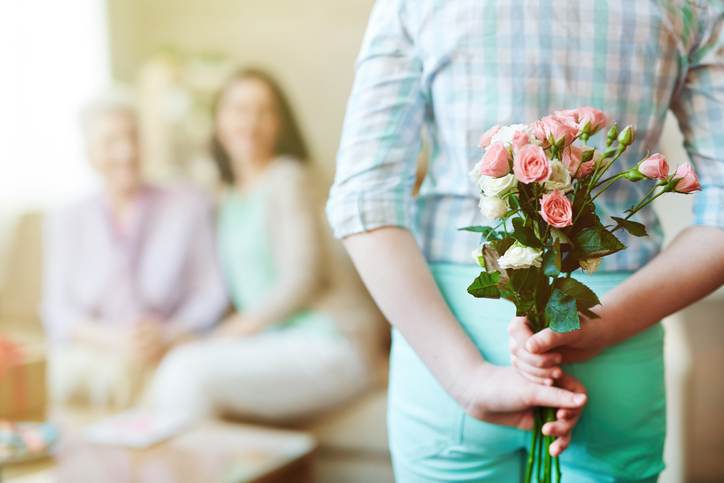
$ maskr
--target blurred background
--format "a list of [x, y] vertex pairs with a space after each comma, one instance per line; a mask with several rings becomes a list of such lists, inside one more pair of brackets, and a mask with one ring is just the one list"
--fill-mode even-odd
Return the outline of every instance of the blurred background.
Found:
[[[310, 152], [306, 174], [320, 207], [333, 176], [335, 154], [353, 76], [353, 66], [373, 0], [291, 2], [287, 0], [183, 0], [77, 0], [70, 2], [28, 0], [21, 2], [0, 1], [0, 237], [0, 333], [23, 342], [29, 367], [24, 377], [32, 379], [33, 364], [50, 358], [41, 318], [43, 247], [42, 228], [46, 214], [102, 188], [102, 181], [89, 162], [78, 114], [90, 99], [118, 84], [133, 91], [137, 104], [143, 179], [158, 186], [189, 185], [218, 199], [220, 180], [209, 147], [214, 125], [212, 109], [216, 95], [236, 68], [251, 66], [263, 69], [277, 79], [289, 100]], [[385, 330], [375, 331], [376, 362], [368, 364], [369, 383], [314, 416], [287, 422], [227, 422], [180, 448], [142, 456], [73, 447], [60, 453], [59, 459], [5, 467], [11, 481], [58, 474], [65, 454], [71, 468], [76, 454], [99, 454], [99, 480], [69, 468], [76, 481], [108, 481], [102, 461], [134, 467], [167, 467], [164, 473], [124, 472], [118, 481], [193, 481], [191, 475], [210, 464], [198, 455], [208, 453], [213, 461], [231, 462], [239, 481], [295, 481], [374, 482], [392, 481], [385, 431]], [[667, 441], [667, 470], [661, 482], [724, 482], [724, 382], [718, 369], [724, 366], [724, 297], [721, 290], [667, 321], [667, 379], [669, 395], [669, 437]], [[691, 198], [663, 197], [657, 206], [668, 240], [691, 221]], [[44, 405], [51, 395], [29, 380], [25, 404], [26, 420], [58, 416], [58, 409]], [[60, 419], [90, 423], [120, 410], [91, 404], [61, 411]], [[673, 161], [686, 159], [676, 122], [669, 115], [660, 149]], [[0, 379], [0, 411], [14, 404], [19, 389]], [[365, 324], [383, 329], [377, 315], [368, 310]], [[238, 439], [239, 454], [229, 453], [227, 443]], [[33, 400], [42, 401], [43, 408], [33, 413]], [[288, 447], [281, 456], [267, 449]], [[367, 301], [348, 301], [354, 308]], [[237, 476], [252, 467], [247, 476]]]

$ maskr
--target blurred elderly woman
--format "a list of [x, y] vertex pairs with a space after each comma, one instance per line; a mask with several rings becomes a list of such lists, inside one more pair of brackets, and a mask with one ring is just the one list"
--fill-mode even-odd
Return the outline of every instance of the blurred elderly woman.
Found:
[[315, 200], [307, 160], [307, 149], [288, 103], [280, 88], [268, 74], [254, 70], [244, 70], [234, 75], [222, 89], [216, 103], [213, 147], [215, 160], [226, 187], [219, 210], [218, 231], [219, 254], [224, 275], [235, 309], [219, 326], [213, 339], [176, 348], [160, 365], [150, 396], [153, 404], [163, 410], [184, 410], [198, 417], [219, 411], [253, 419], [283, 421], [305, 417], [339, 404], [364, 389], [373, 378], [380, 316], [353, 270], [321, 221], [321, 207]]
[[43, 316], [47, 334], [52, 344], [51, 389], [57, 399], [65, 400], [75, 395], [88, 396], [102, 403], [128, 404], [132, 392], [132, 368], [142, 368], [154, 362], [175, 343], [207, 329], [220, 318], [228, 303], [216, 256], [211, 202], [205, 196], [188, 188], [155, 186], [143, 181], [139, 151], [138, 122], [133, 104], [123, 96], [112, 95], [96, 101], [86, 108], [82, 117], [89, 161], [101, 180], [101, 191], [49, 216], [46, 224]]

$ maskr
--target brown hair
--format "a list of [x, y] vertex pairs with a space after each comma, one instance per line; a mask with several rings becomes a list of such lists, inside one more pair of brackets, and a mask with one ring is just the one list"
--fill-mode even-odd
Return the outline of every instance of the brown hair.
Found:
[[216, 114], [226, 91], [236, 82], [243, 80], [252, 79], [260, 81], [267, 85], [276, 101], [281, 124], [279, 137], [276, 144], [275, 155], [287, 155], [300, 162], [306, 162], [308, 158], [308, 149], [289, 102], [280, 86], [270, 74], [260, 69], [252, 68], [243, 68], [231, 75], [219, 91], [213, 104], [214, 126], [211, 142], [211, 153], [222, 181], [228, 184], [234, 183], [235, 179], [231, 160], [226, 150], [218, 138], [215, 124]]

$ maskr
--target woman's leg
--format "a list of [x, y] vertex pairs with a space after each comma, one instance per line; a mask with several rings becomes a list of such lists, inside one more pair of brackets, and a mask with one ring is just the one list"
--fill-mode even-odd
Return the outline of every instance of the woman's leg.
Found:
[[359, 354], [348, 340], [340, 336], [316, 333], [309, 330], [291, 328], [234, 340], [210, 340], [178, 348], [163, 361], [149, 393], [150, 404], [158, 408], [181, 408], [202, 417], [218, 410], [246, 417], [273, 420], [293, 419], [310, 415], [340, 403], [363, 389], [369, 381], [368, 369]]
[[200, 418], [211, 415], [214, 409], [213, 402], [209, 397], [206, 388], [208, 377], [215, 372], [224, 370], [224, 361], [214, 357], [216, 344], [204, 341], [194, 341], [175, 348], [163, 358], [151, 380], [144, 396], [144, 405], [156, 410], [168, 413], [177, 413], [194, 418]]
[[279, 421], [306, 417], [337, 405], [358, 393], [368, 385], [370, 378], [369, 370], [360, 354], [346, 338], [337, 335], [321, 333], [305, 328], [292, 328], [266, 333], [241, 341], [236, 354], [228, 356], [234, 361], [233, 366], [211, 378], [208, 389], [218, 403], [219, 409], [243, 416]]

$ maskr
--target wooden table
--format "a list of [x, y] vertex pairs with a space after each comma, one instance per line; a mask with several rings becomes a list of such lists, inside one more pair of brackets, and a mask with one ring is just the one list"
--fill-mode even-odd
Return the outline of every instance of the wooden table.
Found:
[[311, 483], [313, 479], [313, 466], [316, 443], [312, 437], [305, 433], [223, 422], [206, 422], [150, 448], [136, 450], [91, 444], [82, 440], [77, 431], [64, 432], [62, 442], [54, 459], [35, 463], [5, 468], [3, 483], [43, 483], [47, 482], [74, 483], [213, 483], [218, 482], [273, 483]]

